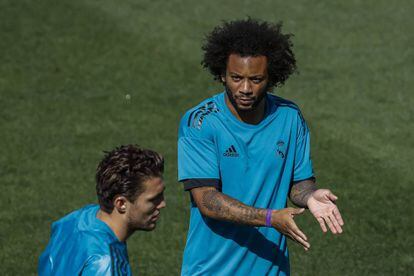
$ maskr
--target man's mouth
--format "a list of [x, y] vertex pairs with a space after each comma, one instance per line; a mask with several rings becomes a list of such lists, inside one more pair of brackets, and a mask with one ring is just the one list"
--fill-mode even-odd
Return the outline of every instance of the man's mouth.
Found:
[[150, 220], [151, 222], [155, 222], [159, 219], [160, 213], [159, 211], [156, 215], [152, 216]]
[[238, 98], [239, 102], [243, 105], [249, 105], [253, 103], [254, 102], [254, 98]]

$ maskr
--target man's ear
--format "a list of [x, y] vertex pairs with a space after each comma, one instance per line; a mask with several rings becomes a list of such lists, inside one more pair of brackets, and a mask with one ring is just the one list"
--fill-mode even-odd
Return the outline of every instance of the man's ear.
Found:
[[225, 83], [225, 75], [221, 75], [221, 77], [220, 78], [223, 84]]
[[114, 204], [113, 202], [114, 207], [118, 212], [118, 213], [122, 214], [126, 213], [127, 209], [127, 204], [128, 200], [123, 196], [117, 196], [114, 200]]

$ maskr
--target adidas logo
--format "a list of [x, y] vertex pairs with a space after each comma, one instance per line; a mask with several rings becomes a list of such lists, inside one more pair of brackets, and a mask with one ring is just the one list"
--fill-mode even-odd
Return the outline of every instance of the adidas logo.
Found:
[[236, 150], [234, 146], [235, 145], [231, 145], [224, 153], [223, 156], [228, 157], [239, 157], [239, 155]]

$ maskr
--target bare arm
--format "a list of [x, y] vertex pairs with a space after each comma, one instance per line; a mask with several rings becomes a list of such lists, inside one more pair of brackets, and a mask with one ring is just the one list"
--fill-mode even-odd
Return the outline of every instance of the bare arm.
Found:
[[[199, 187], [191, 189], [191, 193], [198, 208], [204, 216], [219, 220], [223, 220], [238, 224], [253, 226], [266, 226], [266, 209], [256, 208], [247, 205], [222, 193], [213, 187]], [[305, 250], [309, 249], [310, 245], [307, 241], [307, 237], [303, 233], [297, 226], [293, 220], [294, 216], [303, 213], [304, 209], [285, 208], [280, 210], [272, 210], [271, 217], [271, 223], [272, 227], [303, 246]]]
[[290, 199], [296, 206], [305, 208], [308, 207], [307, 204], [309, 198], [312, 193], [317, 190], [316, 183], [312, 180], [304, 180], [292, 185], [290, 193]]
[[215, 187], [200, 187], [191, 190], [192, 195], [201, 213], [205, 216], [219, 220], [223, 220], [239, 224], [254, 226], [265, 226], [266, 209], [255, 208], [244, 204], [243, 203], [228, 196], [220, 192]]

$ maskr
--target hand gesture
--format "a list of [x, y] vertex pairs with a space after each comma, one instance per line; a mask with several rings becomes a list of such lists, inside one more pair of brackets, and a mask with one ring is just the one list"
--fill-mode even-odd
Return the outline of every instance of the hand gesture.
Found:
[[272, 213], [272, 219], [271, 217], [272, 226], [281, 233], [285, 235], [296, 242], [302, 245], [306, 251], [310, 248], [310, 244], [308, 243], [306, 235], [300, 230], [293, 219], [295, 215], [298, 215], [303, 213], [305, 209], [304, 208], [300, 209], [294, 208], [286, 208], [279, 210], [273, 210]]
[[318, 221], [323, 232], [327, 232], [326, 223], [333, 234], [338, 234], [342, 233], [342, 227], [344, 223], [338, 208], [334, 202], [338, 199], [330, 190], [326, 189], [318, 189], [311, 194], [308, 198], [307, 205], [310, 211], [313, 215]]

